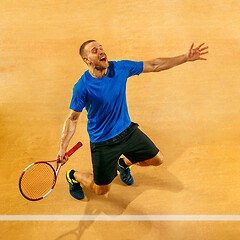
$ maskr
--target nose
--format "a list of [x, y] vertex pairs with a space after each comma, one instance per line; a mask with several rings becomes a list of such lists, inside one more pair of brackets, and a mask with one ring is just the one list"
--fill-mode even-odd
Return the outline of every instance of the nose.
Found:
[[104, 53], [103, 49], [98, 49], [99, 55], [100, 55]]

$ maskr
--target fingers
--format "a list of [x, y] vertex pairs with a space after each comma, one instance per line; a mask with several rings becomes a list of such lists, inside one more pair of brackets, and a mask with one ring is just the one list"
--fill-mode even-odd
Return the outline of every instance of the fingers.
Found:
[[188, 59], [192, 57], [193, 53], [193, 49], [194, 43], [192, 43], [192, 44], [189, 50], [188, 49], [187, 57]]
[[208, 46], [201, 49], [198, 49], [200, 52], [204, 50], [208, 49]]
[[203, 51], [209, 48], [208, 47], [208, 46], [201, 48], [205, 43], [203, 43], [201, 44], [195, 49], [199, 51], [200, 55], [207, 54], [208, 52], [209, 51], [201, 52]]
[[69, 157], [67, 155], [66, 156], [64, 151], [63, 151], [59, 151], [58, 155], [57, 156], [57, 160], [59, 160], [59, 162], [63, 165], [68, 161]]
[[205, 43], [200, 44], [199, 46], [194, 49], [193, 50], [194, 44], [193, 42], [189, 50], [189, 51], [196, 50], [200, 51], [200, 52], [204, 50], [208, 49], [208, 46], [201, 48]]
[[201, 44], [197, 47], [198, 51], [205, 43], [201, 43], [203, 44]]
[[67, 162], [69, 158], [69, 156], [67, 155], [65, 155], [64, 158]]
[[205, 43], [200, 44], [198, 47], [194, 48], [193, 49], [194, 44], [195, 43], [193, 43], [190, 48], [188, 54], [188, 61], [203, 60], [207, 60], [207, 59], [200, 56], [204, 55], [208, 53], [209, 52], [204, 50], [208, 49], [208, 46], [204, 46], [203, 48], [203, 46]]
[[190, 48], [189, 51], [190, 55], [191, 54], [193, 49], [194, 43], [193, 42]]
[[62, 153], [57, 153], [59, 154], [57, 155], [56, 160], [63, 161], [64, 155], [60, 154]]
[[69, 158], [66, 154], [65, 156], [61, 156], [59, 159], [60, 162], [63, 166], [68, 160]]
[[205, 52], [199, 54], [202, 55], [209, 53], [208, 52], [208, 51]]
[[64, 165], [68, 160], [69, 158], [66, 154], [61, 161], [60, 159], [61, 164]]

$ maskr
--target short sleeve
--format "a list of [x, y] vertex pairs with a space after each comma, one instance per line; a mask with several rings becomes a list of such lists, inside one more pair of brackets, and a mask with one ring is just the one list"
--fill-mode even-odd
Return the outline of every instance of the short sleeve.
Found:
[[138, 74], [142, 73], [143, 69], [143, 62], [141, 61], [139, 62], [127, 60], [123, 60], [121, 61], [124, 66], [125, 69], [128, 73], [128, 77], [130, 77], [134, 75], [140, 75]]
[[86, 104], [86, 89], [81, 81], [81, 80], [76, 84], [75, 85], [73, 89], [73, 93], [70, 105], [70, 109], [71, 109], [78, 112], [82, 112], [82, 111]]

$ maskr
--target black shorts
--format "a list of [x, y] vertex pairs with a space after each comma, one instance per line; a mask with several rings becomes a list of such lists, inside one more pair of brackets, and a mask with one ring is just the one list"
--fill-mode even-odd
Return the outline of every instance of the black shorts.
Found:
[[105, 185], [110, 184], [117, 175], [117, 162], [119, 158], [122, 154], [132, 162], [133, 164], [139, 162], [150, 159], [156, 156], [159, 150], [149, 138], [138, 128], [138, 124], [132, 122], [130, 126], [124, 131], [122, 133], [111, 139], [103, 142], [95, 143], [90, 142], [91, 151], [92, 159], [94, 180], [97, 185]]

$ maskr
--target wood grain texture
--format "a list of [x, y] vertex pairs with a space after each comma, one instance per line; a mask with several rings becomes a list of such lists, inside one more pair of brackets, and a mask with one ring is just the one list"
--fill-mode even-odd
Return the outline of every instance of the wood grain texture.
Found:
[[[0, 214], [142, 214], [214, 214], [239, 215], [240, 156], [240, 114], [239, 109], [240, 93], [239, 71], [240, 39], [240, 2], [236, 0], [168, 1], [159, 0], [139, 1], [115, 0], [100, 1], [96, 0], [88, 1], [50, 1], [2, 0], [0, 11], [0, 140], [1, 161], [0, 176]], [[87, 123], [86, 111], [81, 116], [76, 133], [71, 142], [72, 147], [79, 139], [84, 145], [62, 169], [54, 192], [46, 199], [38, 203], [29, 203], [24, 200], [18, 190], [18, 179], [23, 169], [29, 164], [37, 160], [52, 160], [57, 155], [63, 123], [68, 114], [73, 86], [87, 68], [78, 54], [79, 47], [84, 40], [95, 39], [102, 44], [108, 55], [109, 60], [149, 60], [156, 57], [176, 56], [185, 53], [193, 42], [197, 44], [206, 42], [209, 47], [208, 61], [188, 63], [170, 70], [158, 73], [143, 74], [129, 78], [127, 89], [127, 100], [132, 121], [138, 122], [141, 128], [155, 143], [165, 155], [165, 164], [157, 168], [131, 168], [136, 183], [131, 187], [123, 186], [119, 178], [115, 178], [111, 191], [107, 196], [99, 197], [86, 191], [86, 198], [82, 201], [76, 201], [69, 196], [64, 172], [73, 167], [87, 172], [92, 171], [89, 141], [86, 129]], [[217, 223], [146, 222], [140, 223], [122, 224], [123, 231], [117, 239], [213, 239], [238, 239], [239, 224], [231, 222]], [[35, 222], [23, 224], [16, 222], [1, 222], [0, 225], [6, 239], [31, 239], [32, 234], [38, 239], [46, 239], [45, 234], [48, 224]], [[110, 239], [112, 233], [102, 229], [116, 229], [117, 223], [102, 223], [87, 224], [86, 231], [79, 222], [75, 224], [77, 231], [84, 232], [78, 239]], [[59, 224], [53, 224], [48, 239], [76, 239], [62, 237], [74, 228], [70, 223], [62, 223], [63, 227], [58, 234]], [[33, 226], [30, 235], [26, 232]]]

